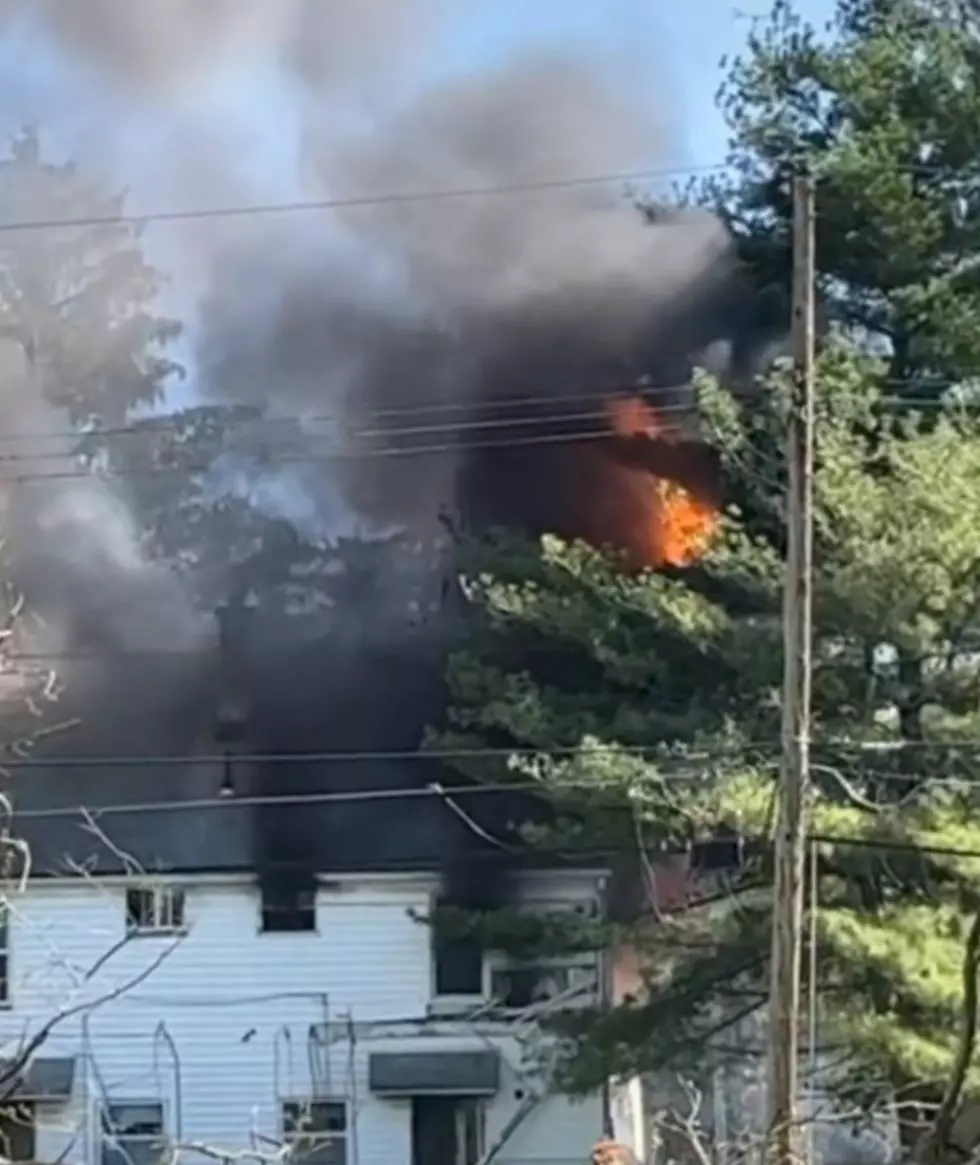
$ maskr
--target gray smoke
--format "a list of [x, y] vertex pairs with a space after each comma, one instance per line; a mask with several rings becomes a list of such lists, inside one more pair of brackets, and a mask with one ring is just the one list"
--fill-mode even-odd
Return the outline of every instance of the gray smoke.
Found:
[[19, 344], [7, 339], [0, 341], [0, 425], [7, 454], [0, 490], [7, 562], [20, 588], [29, 596], [31, 609], [41, 618], [43, 630], [35, 624], [32, 646], [54, 647], [86, 640], [93, 648], [145, 651], [183, 651], [200, 646], [206, 631], [176, 579], [168, 571], [149, 562], [143, 552], [142, 534], [118, 489], [104, 478], [86, 473], [79, 461], [69, 413], [49, 405], [38, 387], [28, 358]]
[[[620, 182], [580, 185], [582, 175], [615, 175], [668, 163], [662, 112], [632, 69], [619, 75], [597, 51], [530, 53], [461, 78], [442, 68], [443, 0], [0, 0], [0, 19], [43, 38], [81, 101], [90, 85], [93, 111], [106, 112], [94, 155], [153, 207], [291, 199], [347, 201], [329, 211], [189, 225], [150, 235], [168, 242], [152, 258], [206, 288], [187, 330], [196, 343], [198, 391], [211, 400], [248, 403], [303, 419], [305, 466], [282, 475], [333, 523], [338, 510], [379, 530], [401, 522], [431, 532], [442, 508], [520, 521], [536, 498], [549, 498], [537, 524], [576, 532], [575, 507], [591, 484], [576, 464], [531, 448], [523, 460], [505, 450], [475, 450], [487, 418], [514, 398], [535, 397], [538, 431], [584, 409], [573, 399], [644, 379], [679, 386], [705, 349], [741, 339], [743, 302], [726, 233], [709, 215], [675, 213], [646, 224]], [[410, 750], [443, 707], [441, 636], [417, 635], [385, 618], [434, 573], [429, 545], [400, 576], [387, 562], [352, 576], [339, 616], [346, 633], [297, 647], [277, 626], [268, 632], [279, 657], [256, 648], [254, 742], [259, 752]], [[123, 498], [98, 481], [72, 477], [19, 494], [7, 524], [45, 604], [110, 644], [154, 646], [184, 642], [186, 602], [166, 577], [145, 564]], [[206, 724], [204, 681], [173, 656], [160, 666], [113, 665], [91, 689], [91, 734], [109, 741], [103, 751], [166, 750]], [[263, 122], [262, 87], [274, 73], [290, 109], [273, 133], [301, 141], [298, 157], [283, 149], [274, 175], [248, 172], [253, 140], [227, 121], [216, 95], [230, 77], [255, 79], [254, 121]], [[417, 784], [429, 779], [421, 765], [339, 767], [260, 765], [256, 791], [309, 793], [340, 784]], [[260, 865], [283, 860], [324, 869], [313, 852], [339, 827], [307, 815], [261, 808], [254, 821]], [[65, 428], [61, 417], [20, 413], [24, 373], [0, 383], [0, 428]], [[441, 805], [425, 804], [424, 849], [441, 842], [449, 864], [458, 820]], [[297, 455], [267, 437], [266, 467]], [[505, 443], [537, 430], [509, 426], [490, 435]], [[151, 148], [138, 148], [142, 118], [157, 128]], [[600, 400], [586, 430], [604, 425]], [[48, 104], [64, 120], [65, 94]], [[428, 454], [401, 458], [404, 442]]]
[[[516, 484], [514, 468], [472, 449], [490, 408], [517, 397], [539, 397], [538, 421], [547, 428], [558, 415], [583, 411], [573, 399], [641, 379], [679, 385], [706, 351], [739, 340], [742, 306], [729, 239], [710, 215], [676, 213], [645, 223], [620, 181], [580, 185], [582, 175], [614, 176], [665, 163], [664, 116], [631, 70], [618, 77], [598, 51], [528, 53], [473, 75], [407, 88], [421, 61], [438, 53], [446, 27], [442, 0], [84, 0], [6, 0], [0, 19], [41, 36], [78, 83], [91, 85], [94, 109], [119, 108], [129, 136], [107, 132], [103, 153], [122, 176], [164, 193], [169, 204], [261, 200], [261, 192], [242, 176], [242, 152], [219, 113], [189, 134], [188, 97], [204, 108], [220, 79], [249, 71], [288, 78], [292, 116], [302, 147], [292, 172], [269, 183], [298, 197], [346, 202], [329, 212], [187, 226], [171, 250], [207, 288], [189, 330], [196, 342], [200, 392], [212, 400], [264, 404], [271, 412], [306, 417], [305, 465], [284, 470], [283, 482], [323, 512], [325, 525], [410, 523], [430, 530], [440, 509], [471, 509], [475, 498], [535, 493], [534, 472]], [[24, 512], [44, 539], [65, 580], [113, 576], [102, 594], [126, 636], [138, 633], [140, 598], [163, 581], [144, 571], [122, 501], [97, 483], [43, 493]], [[130, 146], [141, 114], [173, 126], [137, 164]], [[393, 456], [408, 429], [426, 456]], [[152, 599], [161, 613], [180, 607], [178, 599]], [[504, 426], [494, 438], [528, 432]], [[267, 464], [281, 452], [269, 444]]]
[[[345, 460], [332, 467], [356, 507], [384, 520], [417, 518], [441, 505], [456, 506], [474, 423], [495, 402], [517, 397], [551, 398], [551, 413], [567, 409], [563, 399], [652, 376], [665, 383], [686, 378], [693, 357], [730, 334], [736, 303], [730, 245], [719, 223], [708, 215], [675, 215], [649, 226], [625, 196], [620, 182], [576, 186], [581, 175], [616, 175], [639, 169], [657, 157], [658, 117], [587, 60], [550, 53], [518, 60], [492, 73], [430, 90], [409, 107], [357, 134], [338, 134], [321, 121], [308, 139], [307, 188], [316, 196], [354, 202], [368, 193], [383, 196], [378, 204], [341, 207], [332, 219], [284, 223], [220, 254], [203, 316], [201, 360], [209, 390], [224, 398], [268, 401], [270, 392], [292, 412], [340, 412], [351, 428], [376, 434], [381, 424], [403, 429], [412, 410], [431, 406], [419, 444], [451, 447], [438, 456], [404, 459], [383, 456], [384, 436], [372, 437], [371, 456]], [[447, 197], [413, 200], [411, 195], [434, 190]], [[453, 191], [499, 191], [453, 197]]]
[[145, 0], [136, 6], [124, 0], [87, 0], [82, 6], [72, 0], [1, 0], [0, 18], [29, 30], [40, 31], [69, 64], [90, 70], [97, 82], [166, 100], [203, 90], [227, 70], [254, 65], [280, 64], [305, 82], [334, 89], [384, 76], [397, 58], [403, 58], [408, 47], [427, 43], [421, 33], [428, 28], [442, 0], [307, 0]]

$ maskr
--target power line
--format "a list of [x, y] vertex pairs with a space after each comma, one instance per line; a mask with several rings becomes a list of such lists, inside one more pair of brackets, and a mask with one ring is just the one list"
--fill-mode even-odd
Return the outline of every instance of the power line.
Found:
[[[536, 416], [516, 417], [506, 415], [507, 410], [594, 402], [605, 406], [618, 397], [638, 397], [655, 408], [657, 415], [690, 412], [694, 405], [683, 403], [656, 404], [658, 396], [671, 397], [690, 388], [690, 383], [661, 386], [624, 383], [586, 392], [555, 395], [530, 396], [467, 402], [431, 402], [397, 408], [374, 410], [360, 418], [361, 426], [377, 423], [389, 418], [421, 418], [430, 415], [461, 414], [461, 420], [409, 427], [385, 426], [375, 430], [364, 428], [351, 429], [345, 436], [356, 438], [396, 437], [429, 432], [464, 432], [472, 430], [607, 418], [606, 410], [585, 413], [547, 413]], [[32, 442], [106, 440], [129, 436], [156, 437], [194, 427], [194, 420], [184, 421], [185, 414], [195, 412], [195, 405], [185, 410], [102, 428], [0, 433], [0, 443], [21, 446]], [[332, 412], [288, 415], [217, 418], [224, 429], [271, 430], [320, 425], [340, 425], [351, 418], [341, 410]], [[898, 396], [881, 397], [881, 404], [946, 409], [959, 406], [945, 399]], [[71, 449], [53, 452], [0, 454], [0, 463], [64, 459], [78, 455]], [[474, 411], [504, 413], [499, 417], [472, 418]], [[889, 385], [900, 386], [905, 382], [897, 379]], [[946, 382], [944, 387], [955, 387], [957, 382]], [[962, 402], [962, 408], [970, 408], [969, 402]], [[240, 406], [228, 405], [230, 411]], [[206, 433], [198, 437], [206, 441]]]
[[[0, 223], [0, 234], [120, 226], [139, 227], [149, 223], [221, 220], [331, 211], [393, 205], [408, 205], [487, 197], [500, 197], [689, 177], [721, 173], [731, 168], [729, 160], [698, 165], [645, 168], [614, 172], [599, 172], [520, 182], [412, 191], [400, 191], [329, 198], [148, 211], [139, 213], [98, 214], [56, 218], [22, 219]], [[887, 168], [886, 174], [928, 175], [946, 173], [948, 166], [909, 163]], [[794, 163], [799, 159], [791, 153], [762, 160], [770, 166]], [[828, 176], [820, 164], [827, 159], [813, 159], [815, 181], [825, 181]]]
[[[545, 434], [524, 438], [503, 438], [499, 440], [452, 442], [402, 448], [380, 448], [357, 450], [339, 450], [328, 455], [293, 455], [276, 458], [275, 468], [291, 465], [333, 464], [340, 461], [387, 460], [427, 456], [439, 456], [494, 449], [509, 449], [539, 446], [614, 441], [618, 437], [610, 427], [559, 434]], [[142, 478], [173, 474], [203, 473], [211, 468], [211, 463], [201, 465], [147, 466], [130, 469], [87, 470], [83, 469], [59, 471], [0, 475], [0, 484], [19, 485], [53, 481], [78, 480], [109, 480], [125, 478]]]
[[[485, 746], [422, 750], [418, 749], [346, 750], [288, 753], [243, 752], [230, 754], [234, 763], [281, 765], [362, 763], [524, 758], [572, 759], [593, 756], [615, 756], [646, 757], [663, 763], [688, 764], [725, 760], [744, 760], [747, 754], [778, 750], [781, 740], [775, 736], [742, 742], [732, 746], [672, 753], [669, 745], [602, 743], [547, 747], [519, 746]], [[150, 754], [0, 758], [0, 769], [187, 767], [224, 762], [225, 754], [218, 752], [176, 755]], [[875, 756], [899, 753], [910, 747], [980, 751], [980, 737], [950, 741], [867, 742], [833, 738], [813, 741], [815, 750], [823, 748]], [[907, 784], [915, 775], [907, 773], [872, 772], [871, 777], [876, 782]], [[695, 783], [707, 780], [702, 773], [689, 773], [678, 771], [660, 774], [660, 778]], [[973, 781], [953, 777], [925, 778], [928, 784], [980, 785], [980, 779]]]
[[[616, 382], [584, 392], [510, 397], [493, 400], [419, 402], [410, 406], [371, 410], [360, 419], [361, 424], [371, 424], [390, 418], [414, 418], [434, 414], [461, 413], [463, 417], [459, 424], [469, 424], [469, 414], [480, 411], [502, 411], [547, 405], [553, 407], [567, 404], [608, 403], [618, 395], [640, 397], [648, 403], [663, 395], [669, 397], [690, 388], [690, 384], [656, 385]], [[0, 444], [9, 442], [98, 439], [134, 435], [149, 436], [182, 430], [184, 413], [196, 411], [194, 405], [190, 409], [103, 428], [15, 433], [0, 433]], [[335, 424], [348, 420], [349, 414], [337, 410], [323, 413], [220, 419], [228, 427], [287, 427], [308, 424]], [[679, 405], [656, 406], [658, 410]], [[230, 405], [229, 411], [242, 406]]]
[[[569, 424], [587, 421], [603, 421], [610, 436], [617, 435], [611, 425], [608, 410], [598, 411], [543, 414], [470, 420], [463, 420], [397, 427], [388, 426], [375, 429], [365, 428], [352, 429], [344, 435], [348, 440], [355, 441], [412, 437], [434, 434], [461, 434], [491, 430], [507, 430], [513, 428], [531, 428], [559, 424]], [[70, 450], [29, 453], [0, 454], [0, 464], [63, 460], [78, 456]], [[691, 406], [679, 403], [654, 406], [657, 418], [691, 411]], [[306, 419], [305, 424], [326, 421], [326, 417]]]
[[286, 202], [246, 204], [57, 218], [27, 219], [0, 223], [0, 233], [27, 232], [112, 226], [141, 226], [148, 223], [166, 223], [254, 217], [353, 209], [365, 207], [427, 203], [482, 197], [496, 197], [649, 181], [718, 172], [726, 168], [724, 163], [697, 166], [652, 168], [629, 171], [584, 174], [560, 178], [492, 185], [412, 191]]
[[[69, 817], [77, 814], [97, 821], [103, 817], [133, 814], [160, 814], [218, 809], [389, 802], [433, 798], [448, 801], [487, 794], [526, 793], [545, 794], [542, 784], [534, 782], [505, 782], [467, 786], [446, 786], [435, 784], [405, 789], [381, 789], [245, 796], [236, 795], [168, 801], [117, 803], [88, 807], [83, 805], [19, 810], [15, 807], [12, 815], [14, 820], [39, 820]], [[862, 837], [813, 832], [807, 834], [807, 841], [822, 844], [917, 853], [938, 856], [980, 858], [980, 849], [916, 843], [911, 840]], [[611, 854], [634, 851], [635, 839], [618, 846], [587, 848], [587, 852]], [[579, 784], [564, 784], [552, 792], [596, 792], [596, 786], [583, 782]], [[745, 838], [757, 849], [771, 848], [771, 839]], [[552, 852], [570, 854], [578, 851], [563, 847]]]

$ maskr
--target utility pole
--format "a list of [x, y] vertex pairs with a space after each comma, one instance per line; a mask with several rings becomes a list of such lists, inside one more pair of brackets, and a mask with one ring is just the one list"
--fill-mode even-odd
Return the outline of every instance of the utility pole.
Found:
[[798, 1165], [800, 1140], [797, 1115], [800, 1012], [807, 801], [809, 793], [809, 748], [812, 660], [812, 487], [814, 448], [815, 314], [815, 188], [812, 175], [804, 168], [797, 171], [793, 183], [793, 240], [792, 323], [794, 388], [788, 426], [787, 558], [784, 599], [784, 683], [782, 713], [782, 750], [775, 855], [769, 1024], [768, 1115], [770, 1165]]

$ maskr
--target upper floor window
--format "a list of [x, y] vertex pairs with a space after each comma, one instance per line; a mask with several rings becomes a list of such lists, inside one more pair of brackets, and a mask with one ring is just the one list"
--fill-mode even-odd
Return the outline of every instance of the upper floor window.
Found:
[[[442, 932], [437, 925], [432, 933], [432, 944], [434, 991], [435, 997], [459, 997], [482, 996], [484, 992], [484, 948], [478, 936], [449, 934]], [[445, 899], [438, 899], [435, 904], [436, 909], [453, 905]]]
[[265, 932], [314, 932], [317, 925], [316, 911], [317, 888], [315, 879], [288, 871], [276, 871], [267, 875], [260, 883], [261, 930]]
[[489, 972], [489, 994], [496, 1004], [504, 1008], [521, 1010], [545, 1002], [560, 1001], [569, 1006], [594, 1004], [597, 1000], [599, 988], [599, 964], [596, 955], [584, 955], [542, 960], [521, 961], [502, 958], [494, 959]]
[[165, 885], [130, 887], [126, 893], [126, 918], [127, 930], [132, 934], [163, 934], [179, 932], [185, 928], [185, 892], [177, 887]]
[[311, 1100], [307, 1101], [288, 1101], [282, 1104], [282, 1124], [283, 1142], [290, 1147], [289, 1159], [303, 1165], [347, 1165], [347, 1138], [348, 1124], [346, 1103], [341, 1101]]

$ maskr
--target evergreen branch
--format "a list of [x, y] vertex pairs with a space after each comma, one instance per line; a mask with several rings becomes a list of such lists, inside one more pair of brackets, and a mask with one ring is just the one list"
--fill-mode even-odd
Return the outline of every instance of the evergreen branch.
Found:
[[980, 970], [980, 909], [974, 917], [964, 949], [962, 979], [962, 1019], [959, 1045], [947, 1085], [923, 1150], [923, 1161], [928, 1165], [937, 1165], [948, 1144], [953, 1125], [966, 1082], [967, 1073], [975, 1052], [978, 1022], [978, 974]]

